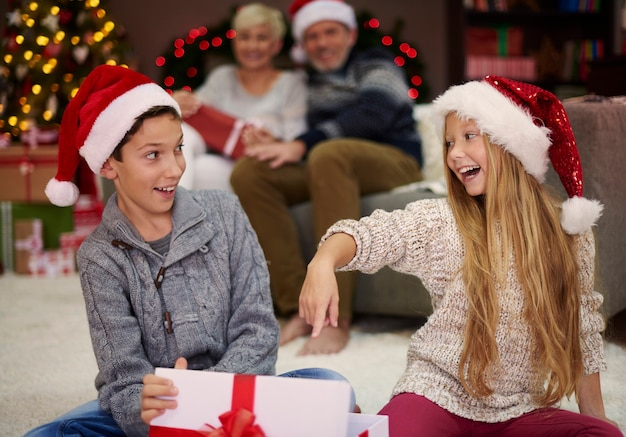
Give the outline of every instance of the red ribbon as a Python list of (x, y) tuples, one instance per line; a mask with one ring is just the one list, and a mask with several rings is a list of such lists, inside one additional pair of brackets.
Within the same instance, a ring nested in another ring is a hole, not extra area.
[(228, 411), (219, 416), (219, 419), (223, 427), (217, 428), (207, 425), (210, 431), (204, 434), (207, 437), (266, 437), (265, 434), (260, 426), (254, 424), (255, 416), (253, 413), (246, 409), (240, 408), (240, 409)]
[(188, 430), (175, 428), (152, 426), (150, 429), (149, 437), (256, 437), (267, 437), (260, 426), (254, 424), (255, 416), (252, 412), (254, 407), (255, 376), (236, 374), (234, 377), (232, 397), (231, 410), (224, 413), (219, 416), (222, 427), (216, 428), (207, 424), (205, 428), (198, 430)]

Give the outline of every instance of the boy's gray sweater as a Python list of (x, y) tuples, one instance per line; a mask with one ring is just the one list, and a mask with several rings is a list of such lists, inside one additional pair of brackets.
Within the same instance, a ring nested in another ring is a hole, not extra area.
[[(78, 251), (77, 260), (93, 346), (99, 369), (96, 381), (101, 407), (110, 411), (127, 436), (146, 435), (148, 428), (140, 419), (140, 394), (144, 375), (154, 372), (155, 367), (172, 367), (178, 357), (186, 357), (191, 369), (253, 374), (274, 374), (277, 355), (279, 328), (273, 312), (266, 262), (255, 233), (235, 196), (229, 193), (214, 191), (189, 191), (178, 187), (172, 214), (173, 227), (169, 251), (163, 256), (152, 250), (118, 208), (116, 194), (108, 201), (100, 225), (85, 241)], [(164, 316), (166, 310), (171, 316), (172, 332), (168, 334)], [(165, 272), (160, 281), (158, 271)]]

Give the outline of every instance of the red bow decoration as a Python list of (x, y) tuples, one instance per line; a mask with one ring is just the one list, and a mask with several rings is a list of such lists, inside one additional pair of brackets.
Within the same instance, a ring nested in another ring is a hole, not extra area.
[(222, 427), (216, 428), (208, 424), (198, 430), (194, 430), (174, 428), (154, 426), (150, 427), (149, 437), (267, 437), (260, 426), (254, 424), (255, 416), (252, 412), (254, 408), (255, 375), (235, 374), (233, 382), (233, 398), (231, 404), (231, 410), (221, 414), (219, 417)]
[(255, 416), (252, 412), (243, 408), (239, 408), (239, 409), (228, 411), (219, 416), (219, 419), (223, 426), (217, 429), (210, 425), (205, 425), (209, 428), (209, 432), (201, 431), (206, 437), (267, 437), (260, 426), (254, 424)]

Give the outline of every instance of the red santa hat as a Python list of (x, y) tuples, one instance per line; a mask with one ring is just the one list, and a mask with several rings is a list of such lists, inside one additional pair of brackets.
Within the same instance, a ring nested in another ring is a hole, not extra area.
[(451, 112), (457, 113), (460, 118), (473, 120), (481, 132), (488, 135), (492, 143), (499, 145), (518, 159), (528, 173), (543, 183), (550, 161), (569, 197), (562, 205), (561, 223), (563, 228), (568, 234), (577, 234), (593, 226), (602, 213), (603, 206), (597, 201), (583, 198), (583, 188), (582, 167), (573, 132), (566, 112), (560, 100), (553, 93), (533, 85), (497, 76), (487, 76), (481, 81), (473, 81), (452, 87), (434, 101), (436, 123), (442, 133), (446, 115)]
[(357, 25), (356, 17), (353, 8), (342, 0), (294, 0), (290, 6), (288, 11), (291, 21), (292, 34), (296, 43), (292, 51), (291, 55), (294, 61), (302, 63), (307, 59), (301, 47), (302, 39), (306, 29), (317, 22), (330, 20), (339, 22), (345, 25), (349, 29), (356, 29)]
[(72, 181), (80, 162), (80, 156), (84, 159), (93, 173), (98, 174), (105, 162), (133, 125), (136, 118), (154, 106), (173, 106), (180, 114), (180, 109), (176, 101), (161, 87), (146, 76), (121, 66), (99, 65), (85, 79), (74, 98), (68, 104), (64, 112), (59, 133), (59, 143), (58, 166), (56, 176), (48, 182), (45, 192), (51, 203), (60, 206), (69, 206), (75, 204), (80, 191)]

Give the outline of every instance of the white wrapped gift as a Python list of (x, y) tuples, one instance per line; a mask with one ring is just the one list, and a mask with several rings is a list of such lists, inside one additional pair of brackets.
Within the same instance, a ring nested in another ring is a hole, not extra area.
[[(222, 430), (224, 415), (241, 413), (242, 409), (254, 414), (254, 424), (261, 428), (266, 437), (348, 437), (349, 410), (351, 389), (348, 382), (315, 379), (267, 376), (240, 375), (229, 373), (157, 368), (155, 374), (171, 379), (180, 392), (176, 398), (179, 407), (151, 420), (149, 437), (174, 436), (210, 436), (212, 431)], [(354, 428), (355, 436), (369, 436), (362, 433), (367, 425), (359, 424), (363, 429)], [(372, 436), (387, 436), (383, 434), (368, 434)], [(213, 435), (232, 435), (217, 433)]]
[(384, 415), (377, 415), (355, 414), (349, 414), (348, 429), (347, 437), (389, 437), (389, 432), (388, 417)]

